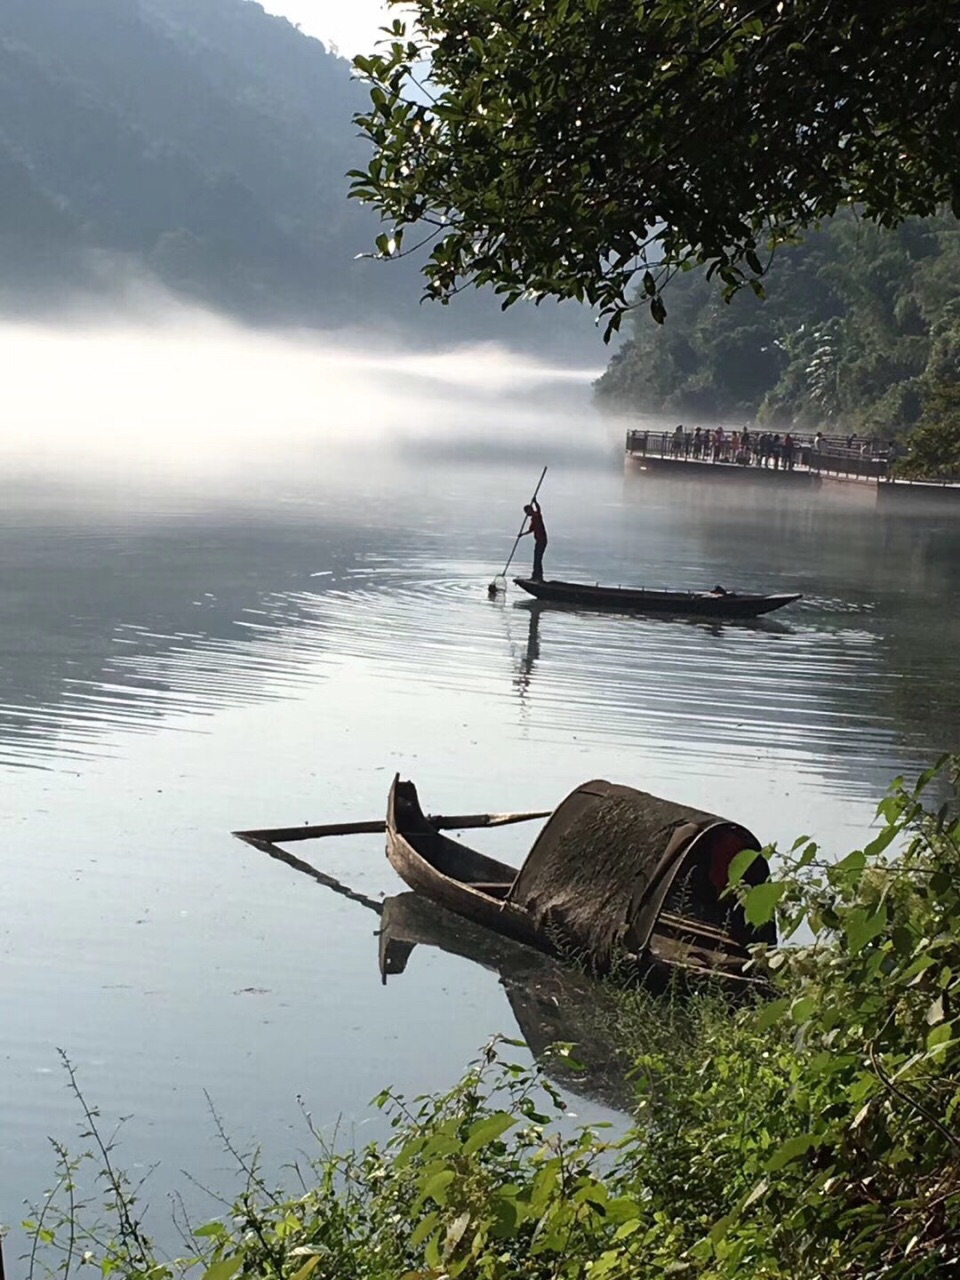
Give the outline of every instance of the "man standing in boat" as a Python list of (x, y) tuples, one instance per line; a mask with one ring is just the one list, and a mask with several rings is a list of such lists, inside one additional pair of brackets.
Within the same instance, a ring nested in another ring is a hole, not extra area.
[(532, 534), (534, 538), (534, 549), (533, 566), (531, 576), (532, 580), (543, 581), (543, 555), (548, 543), (547, 534), (540, 506), (535, 498), (532, 503), (525, 506), (524, 511), (529, 520), (529, 527), (523, 531), (522, 536)]

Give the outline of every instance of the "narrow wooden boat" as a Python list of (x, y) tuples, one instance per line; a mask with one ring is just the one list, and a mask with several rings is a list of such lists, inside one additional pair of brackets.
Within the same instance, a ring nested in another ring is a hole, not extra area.
[(802, 598), (800, 594), (775, 594), (763, 595), (723, 591), (691, 592), (624, 587), (613, 587), (549, 580), (514, 578), (515, 584), (540, 601), (631, 613), (668, 613), (706, 617), (735, 618), (753, 618), (775, 611)]
[[(773, 929), (750, 927), (738, 906), (721, 897), (731, 860), (743, 849), (760, 849), (757, 839), (741, 825), (600, 779), (579, 786), (554, 810), (519, 871), (440, 833), (424, 815), (414, 784), (397, 778), (390, 789), (386, 821), (388, 860), (412, 890), (465, 918), (548, 954), (578, 960), (596, 972), (661, 981), (677, 970), (692, 975), (716, 974), (738, 983), (753, 981), (744, 971), (751, 943), (776, 941)], [(765, 860), (758, 854), (747, 875), (751, 883), (760, 883), (770, 874)]]

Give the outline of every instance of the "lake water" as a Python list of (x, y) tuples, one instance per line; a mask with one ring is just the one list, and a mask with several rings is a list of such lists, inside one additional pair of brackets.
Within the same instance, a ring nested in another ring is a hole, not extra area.
[[(603, 776), (727, 815), (781, 845), (807, 833), (838, 854), (864, 841), (887, 783), (959, 745), (955, 655), (960, 649), (960, 522), (881, 518), (865, 500), (778, 494), (768, 505), (741, 491), (628, 477), (588, 407), (584, 379), (506, 374), (496, 404), (463, 374), (470, 362), (403, 372), (355, 363), (338, 383), (363, 401), (374, 378), (393, 417), (360, 414), (354, 431), (273, 433), (260, 420), (193, 460), (181, 434), (175, 466), (160, 441), (138, 451), (135, 432), (80, 459), (63, 432), (39, 448), (10, 444), (0, 510), (0, 742), (4, 887), (0, 909), (0, 1222), (16, 1223), (52, 1178), (49, 1134), (73, 1143), (79, 1117), (56, 1052), (67, 1052), (88, 1098), (109, 1117), (129, 1116), (119, 1161), (135, 1171), (161, 1162), (146, 1186), (161, 1218), (170, 1188), (188, 1189), (198, 1214), (217, 1212), (179, 1171), (221, 1190), (237, 1185), (208, 1109), (206, 1090), (240, 1147), (259, 1139), (270, 1170), (309, 1145), (298, 1097), (319, 1125), (364, 1138), (380, 1131), (367, 1103), (387, 1083), (411, 1093), (448, 1087), (490, 1034), (518, 1029), (497, 973), (436, 948), (418, 947), (402, 975), (380, 984), (375, 914), (231, 839), (234, 828), (381, 817), (393, 773), (413, 778), (431, 812), (549, 808), (581, 780)], [(765, 623), (718, 625), (531, 608), (516, 588), (492, 602), (485, 588), (504, 562), (541, 462), (551, 464), (542, 498), (550, 535), (547, 574), (610, 583), (802, 591), (804, 600)], [(376, 836), (303, 845), (297, 851), (374, 903), (401, 890)], [(516, 827), (472, 838), (495, 855), (519, 861), (532, 832)], [(577, 1098), (573, 1110), (591, 1119), (607, 1114), (596, 1100)], [(430, 432), (405, 429), (425, 403), (432, 411)], [(489, 420), (490, 454), (478, 445)]]

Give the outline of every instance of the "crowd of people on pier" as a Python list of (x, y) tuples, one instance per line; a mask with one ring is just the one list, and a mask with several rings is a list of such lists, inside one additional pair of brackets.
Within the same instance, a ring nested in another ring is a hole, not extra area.
[(722, 427), (689, 429), (680, 424), (673, 431), (655, 432), (631, 428), (627, 434), (627, 452), (642, 456), (649, 454), (680, 461), (722, 463), (780, 471), (793, 471), (795, 466), (816, 471), (835, 469), (849, 474), (882, 475), (888, 463), (898, 456), (897, 446), (893, 442), (861, 437), (857, 434), (827, 437), (820, 431), (802, 436), (796, 433), (744, 428), (729, 430)]
[(776, 469), (793, 470), (802, 449), (823, 450), (823, 435), (819, 431), (813, 440), (802, 443), (791, 433), (751, 431), (747, 428), (726, 432), (723, 428), (686, 430), (679, 424), (670, 437), (669, 453), (672, 457), (717, 462), (732, 462), (744, 466), (753, 465)]

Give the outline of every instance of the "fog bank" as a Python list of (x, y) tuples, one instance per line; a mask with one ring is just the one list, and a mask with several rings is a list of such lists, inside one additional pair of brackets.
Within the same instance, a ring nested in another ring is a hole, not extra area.
[(155, 320), (99, 317), (80, 324), (3, 323), (0, 327), (6, 366), (0, 458), (7, 476), (70, 472), (81, 482), (228, 484), (254, 476), (262, 483), (299, 467), (353, 468), (413, 454), (422, 467), (432, 456), (492, 465), (528, 454), (602, 465), (610, 461), (614, 435), (591, 406), (591, 383), (600, 370), (555, 367), (490, 343), (435, 353), (405, 352), (367, 332), (256, 331), (200, 311), (169, 307)]

